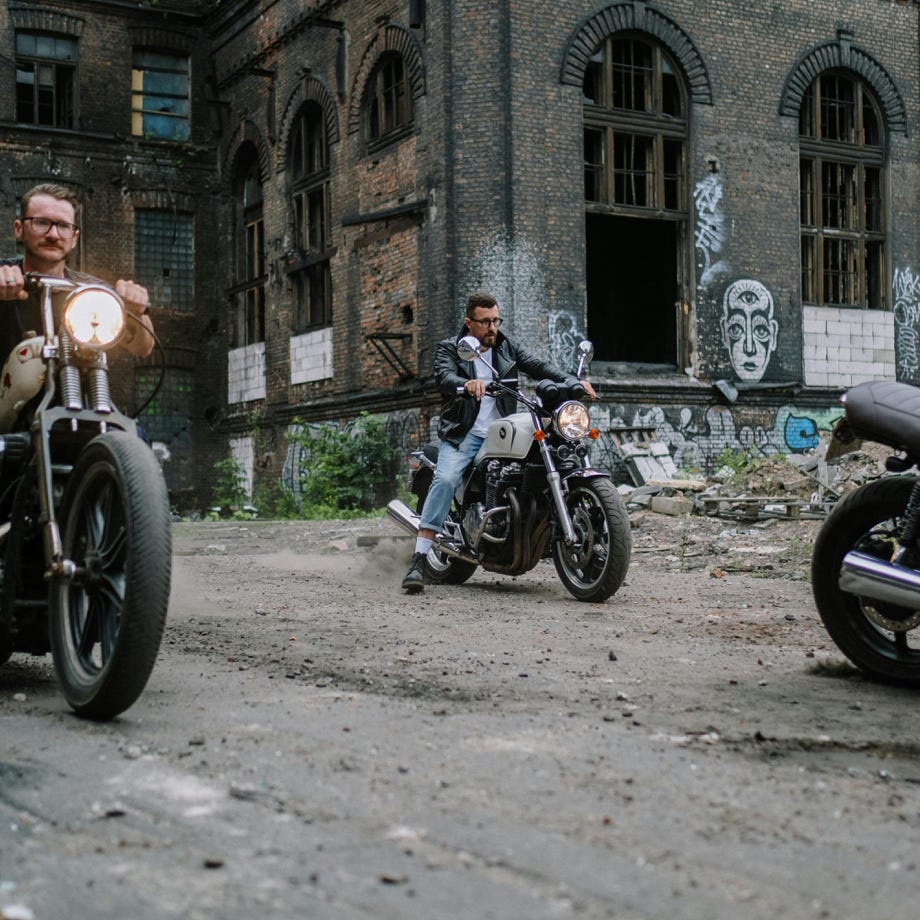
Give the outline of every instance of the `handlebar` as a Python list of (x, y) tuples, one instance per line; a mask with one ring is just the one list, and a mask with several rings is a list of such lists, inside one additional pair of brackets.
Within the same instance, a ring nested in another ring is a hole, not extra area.
[[(518, 382), (512, 378), (507, 380), (498, 380), (487, 383), (486, 388), (486, 395), (494, 396), (504, 391), (512, 391), (517, 392), (516, 384)], [(467, 397), (472, 398), (472, 394), (467, 391), (465, 385), (456, 387), (456, 395), (459, 397)]]

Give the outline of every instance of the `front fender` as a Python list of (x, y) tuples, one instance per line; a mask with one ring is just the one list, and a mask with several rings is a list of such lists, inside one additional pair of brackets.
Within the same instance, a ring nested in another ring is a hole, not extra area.
[(562, 483), (567, 483), (572, 480), (578, 480), (583, 481), (592, 479), (603, 478), (610, 479), (609, 473), (605, 471), (588, 467), (574, 470), (561, 474)]

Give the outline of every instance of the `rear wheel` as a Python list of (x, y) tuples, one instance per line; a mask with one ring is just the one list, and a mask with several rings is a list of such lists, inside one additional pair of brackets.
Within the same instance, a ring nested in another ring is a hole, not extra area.
[[(441, 551), (436, 546), (429, 550), (426, 559), (426, 576), (430, 582), (434, 583), (458, 585), (467, 581), (475, 572), (478, 567), (476, 564), (465, 561), (449, 555)], [(451, 521), (450, 516), (445, 526), (449, 526)]]
[(577, 599), (592, 602), (604, 601), (616, 592), (624, 580), (631, 556), (631, 532), (628, 514), (621, 497), (607, 478), (595, 478), (571, 484), (565, 499), (577, 539), (574, 546), (567, 546), (560, 533), (552, 546), (552, 556), (558, 575), (569, 592)]
[(74, 469), (62, 507), (62, 555), (75, 565), (73, 576), (56, 580), (52, 587), (50, 624), (53, 659), (64, 697), (79, 715), (99, 719), (112, 718), (132, 705), (145, 687), (157, 656), (166, 617), (170, 588), (171, 542), (168, 496), (159, 465), (152, 451), (134, 434), (112, 432), (92, 440), (82, 453)]
[[(838, 584), (844, 556), (852, 550), (888, 562), (897, 548), (900, 525), (916, 478), (907, 476), (882, 479), (865, 485), (846, 496), (826, 519), (815, 542), (812, 559), (812, 584), (814, 597), (821, 620), (834, 642), (847, 658), (867, 674), (884, 681), (920, 686), (920, 609), (912, 609), (844, 592)], [(916, 571), (920, 570), (920, 551), (913, 547), (898, 563)]]

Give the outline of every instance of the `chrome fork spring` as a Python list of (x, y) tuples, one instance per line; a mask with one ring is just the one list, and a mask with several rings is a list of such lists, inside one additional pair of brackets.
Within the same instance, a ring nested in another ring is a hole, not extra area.
[(80, 370), (71, 364), (73, 357), (73, 345), (67, 333), (62, 333), (60, 337), (60, 352), (61, 360), (60, 379), (62, 402), (66, 410), (79, 411), (84, 408), (82, 394)]
[(113, 411), (112, 407), (108, 374), (106, 366), (92, 368), (89, 372), (88, 388), (91, 404), (94, 411), (103, 414), (109, 414)]

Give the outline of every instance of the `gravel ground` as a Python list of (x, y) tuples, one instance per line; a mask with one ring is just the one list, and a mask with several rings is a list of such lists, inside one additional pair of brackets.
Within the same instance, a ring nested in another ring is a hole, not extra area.
[(808, 580), (809, 548), (820, 522), (667, 516), (643, 510), (634, 515), (634, 557), (625, 586), (604, 605), (570, 599), (547, 561), (519, 579), (477, 573), (464, 587), (429, 586), (421, 597), (407, 597), (398, 589), (412, 546), (386, 521), (176, 523), (173, 598), (162, 654), (146, 692), (127, 714), (107, 725), (71, 717), (56, 691), (48, 662), (16, 655), (0, 673), (0, 918), (88, 917), (601, 918), (690, 920), (880, 916), (913, 920), (920, 886), (920, 755), (915, 732), (917, 694), (864, 681), (834, 650), (815, 615)]

